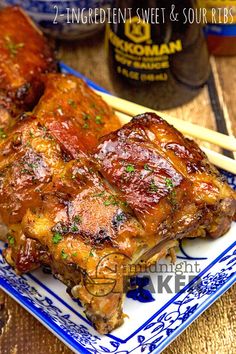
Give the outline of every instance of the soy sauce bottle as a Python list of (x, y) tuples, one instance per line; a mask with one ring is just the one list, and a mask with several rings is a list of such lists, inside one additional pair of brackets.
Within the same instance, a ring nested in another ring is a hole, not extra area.
[[(196, 21), (189, 23), (189, 12), (196, 10), (196, 4), (194, 0), (125, 0), (115, 1), (115, 6), (127, 18), (125, 22), (107, 24), (106, 42), (111, 78), (116, 93), (124, 98), (151, 108), (160, 110), (172, 108), (183, 104), (194, 98), (200, 91), (207, 81), (210, 72), (209, 57), (207, 47), (203, 33), (202, 26)], [(150, 17), (152, 11), (160, 17)]]

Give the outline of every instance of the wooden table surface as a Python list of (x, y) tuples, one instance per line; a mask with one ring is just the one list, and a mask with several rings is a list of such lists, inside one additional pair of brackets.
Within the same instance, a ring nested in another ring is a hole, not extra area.
[[(236, 329), (236, 315), (235, 311), (236, 297), (236, 284), (220, 298), (162, 353), (167, 354), (180, 354), (184, 353), (193, 354), (229, 354), (236, 353), (236, 343), (235, 339)], [(68, 354), (72, 352), (35, 319), (0, 289), (0, 354), (7, 354)], [(115, 93), (110, 81), (104, 53), (103, 34), (98, 34), (96, 38), (73, 43), (59, 43), (59, 57), (65, 62), (102, 86)], [(228, 133), (236, 135), (236, 57), (212, 59), (212, 66), (216, 85), (219, 96), (220, 109), (225, 117)], [(207, 87), (205, 87), (196, 99), (184, 106), (169, 112), (173, 115), (182, 119), (191, 121), (213, 129), (217, 127), (215, 118), (210, 101)], [(117, 91), (116, 94), (122, 96)]]

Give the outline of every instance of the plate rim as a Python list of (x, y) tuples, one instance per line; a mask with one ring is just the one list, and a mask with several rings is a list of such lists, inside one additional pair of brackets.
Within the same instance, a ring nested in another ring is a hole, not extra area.
[[(37, 319), (59, 339), (73, 351), (80, 354), (90, 354), (91, 352), (77, 341), (71, 336), (63, 331), (47, 314), (42, 314), (40, 308), (38, 308), (25, 297), (19, 293), (10, 285), (7, 282), (0, 278), (0, 288), (16, 301)], [(204, 300), (193, 314), (161, 342), (153, 352), (154, 354), (158, 354), (163, 350), (175, 339), (196, 319), (212, 304), (232, 286), (236, 281), (236, 272), (234, 272), (232, 276), (228, 278), (226, 282)], [(120, 343), (124, 345), (138, 333), (169, 306), (174, 303), (176, 299), (195, 283), (197, 279), (215, 267), (236, 245), (236, 241), (234, 241), (222, 252), (214, 259), (178, 293), (172, 298), (144, 323), (128, 338)], [(22, 278), (27, 279), (24, 275)], [(115, 336), (114, 340), (118, 340)], [(109, 336), (110, 338), (114, 336)]]
[[(0, 278), (0, 288), (4, 291), (39, 321), (60, 340), (73, 351), (80, 354), (90, 354), (91, 352), (67, 333), (56, 323), (53, 320), (50, 316), (44, 313), (19, 292)], [(169, 335), (158, 344), (158, 347), (151, 352), (157, 354), (162, 351), (175, 339), (195, 320), (210, 306), (228, 290), (236, 281), (236, 271), (232, 276), (228, 278), (226, 282), (217, 289), (214, 293), (210, 294), (188, 318), (188, 319), (181, 324)], [(214, 259), (180, 291), (176, 294), (137, 329), (124, 340), (120, 339), (119, 342), (124, 345), (150, 323), (155, 318), (165, 310), (169, 306), (174, 303), (175, 300), (195, 283), (203, 274), (207, 273), (209, 269), (214, 268), (225, 255), (236, 246), (236, 241), (235, 241), (229, 246)], [(107, 91), (96, 84), (62, 62), (60, 62), (60, 66), (63, 72), (67, 72), (82, 78), (92, 87), (103, 92), (109, 93)], [(107, 337), (118, 341), (117, 337), (111, 334)], [(118, 347), (113, 353), (117, 350), (120, 351)], [(136, 352), (135, 347), (133, 350)]]

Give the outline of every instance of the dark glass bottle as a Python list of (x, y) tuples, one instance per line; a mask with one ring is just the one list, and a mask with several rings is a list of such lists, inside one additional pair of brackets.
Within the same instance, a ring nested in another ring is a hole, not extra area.
[[(189, 8), (196, 8), (195, 0), (127, 0), (119, 0), (115, 2), (115, 7), (121, 9), (123, 14), (131, 9), (131, 21), (107, 24), (106, 44), (108, 49), (109, 66), (115, 91), (122, 97), (134, 102), (156, 109), (166, 109), (178, 106), (185, 103), (195, 97), (207, 81), (210, 70), (208, 51), (201, 25), (195, 22), (190, 25), (189, 21), (185, 22)], [(139, 21), (143, 16), (144, 11), (153, 8), (159, 8), (159, 18), (154, 23)], [(174, 14), (178, 13), (178, 22), (169, 19), (175, 5)], [(163, 7), (165, 12), (160, 12)]]

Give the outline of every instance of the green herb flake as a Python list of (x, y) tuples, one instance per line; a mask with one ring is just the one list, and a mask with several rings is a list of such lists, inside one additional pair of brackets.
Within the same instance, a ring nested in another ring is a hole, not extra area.
[(118, 205), (118, 203), (115, 197), (116, 196), (110, 195), (107, 200), (105, 200), (103, 204), (106, 206), (114, 205)]
[(157, 184), (156, 186), (154, 179), (153, 181), (153, 178), (149, 186), (149, 191), (152, 193), (156, 193), (158, 190)]
[(67, 99), (69, 100), (67, 101), (69, 105), (73, 108), (77, 108), (77, 105), (75, 101), (71, 99)]
[(14, 43), (10, 37), (8, 36), (6, 36), (4, 37), (5, 41), (5, 45), (9, 52), (12, 57), (14, 57), (18, 54), (18, 50), (24, 47), (24, 43)]
[(92, 249), (91, 248), (89, 255), (89, 257), (94, 257), (94, 254)]
[(71, 230), (71, 232), (77, 232), (79, 229), (77, 225), (72, 225)]
[(74, 257), (77, 257), (78, 253), (76, 252), (72, 253), (73, 258)]
[(75, 223), (81, 223), (81, 221), (82, 221), (80, 216), (79, 215), (75, 215), (73, 219)]
[(134, 165), (130, 164), (129, 163), (126, 167), (125, 171), (128, 173), (130, 173), (135, 172), (135, 168)]
[(23, 174), (32, 174), (32, 171), (29, 170), (25, 168), (26, 169), (21, 169), (20, 173), (21, 172)]
[(124, 217), (124, 214), (120, 213), (122, 214), (118, 214), (116, 217), (116, 221), (119, 221), (117, 222), (122, 221), (123, 221)]
[(175, 186), (174, 185), (172, 179), (168, 178), (166, 178), (165, 181), (166, 186), (170, 192), (168, 199), (171, 205), (175, 207), (177, 204), (176, 195), (176, 191), (174, 189)]
[(92, 197), (101, 197), (105, 195), (105, 191), (102, 192), (97, 194), (92, 195), (94, 196)]
[(84, 129), (88, 129), (89, 128), (89, 124), (88, 123), (84, 123), (83, 126)]
[(61, 255), (62, 259), (66, 260), (68, 258), (68, 254), (64, 252), (66, 251), (62, 250), (61, 253)]
[(6, 139), (7, 137), (7, 135), (1, 127), (0, 129), (0, 139)]
[(103, 124), (103, 122), (101, 116), (98, 116), (98, 114), (95, 118), (96, 125), (97, 124)]
[(52, 242), (55, 244), (58, 244), (63, 238), (61, 234), (57, 232), (57, 233), (54, 234), (52, 238)]
[(173, 182), (170, 178), (166, 178), (165, 181), (166, 186), (168, 189), (172, 189), (174, 187)]
[(86, 113), (83, 113), (83, 119), (84, 121), (88, 121), (90, 119), (90, 115)]
[(144, 167), (145, 170), (148, 171), (153, 172), (153, 169), (147, 164), (145, 164)]
[(32, 169), (36, 168), (39, 166), (37, 164), (33, 163), (28, 163), (28, 166)]
[(10, 245), (13, 246), (15, 242), (15, 240), (13, 236), (9, 234), (7, 237), (8, 240)]

